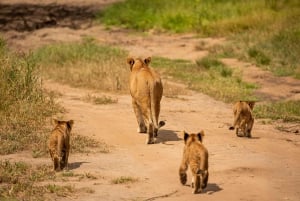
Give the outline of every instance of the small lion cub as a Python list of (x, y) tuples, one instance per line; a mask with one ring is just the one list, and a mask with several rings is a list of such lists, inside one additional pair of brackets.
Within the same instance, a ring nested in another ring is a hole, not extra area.
[(185, 185), (187, 181), (187, 176), (186, 172), (189, 166), (191, 170), (193, 176), (192, 179), (192, 188), (194, 188), (193, 194), (202, 193), (202, 189), (206, 188), (208, 180), (209, 173), (208, 170), (208, 152), (207, 150), (202, 143), (202, 139), (204, 135), (204, 131), (202, 131), (196, 134), (189, 134), (183, 131), (185, 145), (183, 153), (183, 158), (180, 166), (179, 171), (180, 180), (181, 184)]
[(48, 144), (48, 148), (53, 162), (53, 168), (55, 171), (59, 171), (65, 168), (65, 166), (68, 170), (68, 160), (70, 148), (70, 140), (71, 130), (74, 122), (73, 120), (65, 121), (61, 121), (54, 119), (53, 118), (53, 123), (55, 126), (50, 136)]
[[(239, 101), (235, 103), (233, 107), (234, 119), (233, 126), (229, 127), (230, 130), (232, 130), (236, 129), (236, 135), (239, 137), (245, 136), (246, 137), (251, 138), (251, 133), (254, 122), (254, 118), (252, 112), (253, 109), (255, 104), (255, 101)], [(242, 135), (238, 133), (242, 132)]]

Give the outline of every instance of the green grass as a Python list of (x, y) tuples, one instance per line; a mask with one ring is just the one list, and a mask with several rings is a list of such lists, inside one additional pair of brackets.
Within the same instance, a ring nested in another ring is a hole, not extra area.
[(240, 79), (239, 73), (226, 66), (217, 59), (209, 56), (197, 61), (196, 64), (189, 61), (183, 60), (174, 60), (163, 58), (156, 57), (152, 59), (152, 66), (158, 69), (163, 73), (173, 77), (173, 79), (177, 81), (181, 81), (187, 84), (189, 88), (209, 95), (214, 98), (220, 100), (227, 102), (230, 102), (238, 100), (254, 100), (258, 99), (253, 95), (253, 91), (258, 87), (256, 85), (244, 82)]
[(128, 92), (128, 79), (129, 69), (124, 61), (126, 61), (127, 53), (119, 49), (101, 45), (97, 45), (94, 40), (89, 38), (83, 40), (81, 43), (57, 44), (46, 46), (39, 49), (34, 52), (33, 57), (38, 63), (42, 71), (45, 76), (61, 83), (68, 84), (75, 87), (84, 87), (113, 92)]
[(280, 17), (281, 13), (288, 13), (292, 9), (296, 8), (300, 5), (297, 0), (289, 0), (285, 1), (281, 0), (276, 1), (272, 0), (247, 0), (245, 1), (231, 0), (224, 1), (220, 0), (155, 0), (150, 1), (144, 0), (128, 0), (113, 4), (103, 11), (100, 11), (96, 19), (107, 25), (115, 25), (140, 30), (148, 30), (152, 29), (163, 30), (174, 32), (197, 32), (204, 35), (222, 35), (232, 33), (242, 32), (253, 29), (260, 29), (267, 24), (275, 23), (273, 18)]
[(102, 23), (108, 25), (121, 26), (128, 28), (145, 31), (150, 30), (155, 30), (181, 33), (192, 32), (199, 34), (201, 36), (218, 36), (230, 38), (233, 42), (226, 49), (222, 54), (241, 58), (255, 63), (259, 66), (270, 71), (279, 76), (292, 76), (300, 80), (300, 63), (298, 58), (300, 54), (300, 19), (300, 1), (296, 0), (248, 0), (244, 1), (234, 0), (175, 0), (171, 1), (167, 0), (128, 0), (113, 4), (103, 11), (100, 12), (96, 19)]
[(290, 19), (290, 21), (285, 21), (280, 28), (276, 28), (272, 31), (258, 31), (246, 32), (242, 34), (236, 34), (230, 37), (230, 41), (226, 44), (221, 47), (217, 50), (218, 54), (225, 57), (236, 57), (242, 60), (252, 62), (263, 69), (271, 71), (274, 75), (281, 76), (291, 76), (297, 79), (300, 79), (300, 62), (298, 58), (300, 54), (300, 48), (298, 44), (300, 43), (300, 20)]
[(51, 95), (43, 92), (41, 80), (39, 76), (39, 72), (37, 68), (36, 63), (29, 55), (20, 56), (8, 51), (5, 46), (5, 42), (0, 37), (0, 78), (1, 82), (0, 87), (0, 154), (8, 154), (27, 149), (34, 149), (40, 146), (47, 134), (47, 124), (45, 123), (48, 117), (49, 117), (61, 109), (58, 106)]
[(254, 109), (254, 113), (257, 118), (268, 118), (274, 120), (282, 119), (283, 120), (287, 122), (300, 122), (300, 101), (282, 101), (278, 102), (270, 103), (262, 105), (257, 105)]

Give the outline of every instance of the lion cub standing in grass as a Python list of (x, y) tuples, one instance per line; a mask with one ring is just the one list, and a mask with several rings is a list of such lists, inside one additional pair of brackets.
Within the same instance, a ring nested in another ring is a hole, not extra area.
[[(254, 122), (254, 118), (252, 113), (255, 103), (254, 101), (239, 101), (234, 104), (233, 109), (234, 117), (234, 121), (233, 126), (232, 126), (228, 129), (232, 130), (236, 129), (236, 134), (238, 137), (242, 137), (243, 136), (251, 138), (251, 133)], [(242, 135), (239, 134), (239, 130), (241, 130), (242, 134)]]
[(209, 173), (208, 170), (208, 152), (207, 150), (202, 143), (202, 139), (204, 135), (204, 131), (202, 131), (197, 134), (189, 134), (183, 131), (185, 144), (182, 162), (180, 166), (179, 171), (180, 180), (183, 185), (186, 184), (187, 180), (187, 176), (186, 172), (189, 166), (191, 170), (193, 176), (192, 179), (192, 186), (194, 189), (193, 193), (201, 193), (202, 189), (206, 188), (208, 180)]
[(73, 120), (65, 121), (61, 121), (54, 119), (53, 122), (55, 125), (55, 127), (52, 132), (49, 140), (48, 147), (53, 163), (53, 167), (55, 171), (59, 171), (65, 168), (66, 166), (68, 169), (68, 160), (70, 148), (70, 137), (71, 131), (73, 124)]

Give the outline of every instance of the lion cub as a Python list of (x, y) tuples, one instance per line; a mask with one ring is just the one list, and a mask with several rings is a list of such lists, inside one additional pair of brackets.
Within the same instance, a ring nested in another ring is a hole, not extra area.
[[(252, 111), (254, 107), (255, 103), (254, 101), (239, 101), (234, 104), (233, 109), (234, 117), (234, 121), (233, 126), (232, 126), (228, 129), (232, 130), (236, 129), (236, 134), (238, 137), (242, 137), (243, 136), (251, 138), (251, 133), (254, 122), (254, 117), (253, 119)], [(241, 130), (242, 134), (242, 135), (239, 134), (239, 130)]]
[(202, 139), (204, 135), (204, 131), (202, 131), (196, 134), (189, 134), (185, 132), (183, 132), (184, 137), (185, 145), (183, 153), (183, 158), (180, 166), (179, 171), (180, 180), (183, 185), (186, 184), (187, 180), (187, 176), (186, 172), (189, 166), (191, 170), (193, 176), (192, 179), (192, 186), (194, 189), (193, 193), (195, 194), (197, 193), (201, 193), (202, 189), (206, 188), (208, 180), (209, 173), (208, 170), (208, 152), (207, 150), (202, 143)]
[(55, 171), (59, 171), (65, 168), (65, 167), (68, 168), (68, 160), (70, 148), (70, 137), (71, 131), (73, 124), (73, 120), (65, 121), (58, 121), (60, 120), (53, 119), (53, 123), (55, 124), (55, 127), (52, 132), (49, 139), (48, 146), (49, 151), (53, 162), (53, 168)]

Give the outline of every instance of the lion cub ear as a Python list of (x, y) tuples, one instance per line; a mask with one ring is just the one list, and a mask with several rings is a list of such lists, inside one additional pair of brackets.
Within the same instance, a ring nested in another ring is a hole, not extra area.
[(147, 66), (151, 61), (151, 57), (146, 58), (144, 60), (144, 62)]
[(133, 58), (132, 57), (128, 57), (127, 59), (127, 63), (132, 66), (134, 63), (135, 62)]
[(255, 103), (255, 101), (249, 101), (247, 102), (249, 106), (251, 109), (252, 110), (253, 110)]
[(182, 134), (184, 138), (185, 144), (188, 138), (189, 138), (189, 134), (184, 131), (182, 131)]
[(59, 124), (59, 120), (53, 118), (51, 121), (52, 125), (55, 126), (58, 124)]
[(72, 120), (70, 120), (67, 122), (70, 127), (72, 127), (74, 123), (74, 121)]
[(197, 135), (200, 142), (202, 142), (203, 138), (205, 135), (203, 130), (201, 130)]
[(73, 120), (70, 120), (66, 122), (68, 128), (71, 130), (74, 122)]

